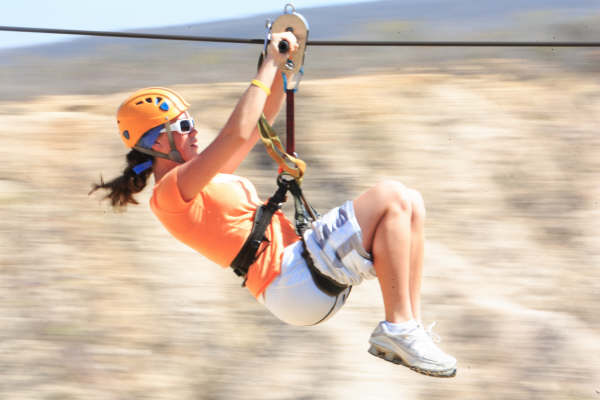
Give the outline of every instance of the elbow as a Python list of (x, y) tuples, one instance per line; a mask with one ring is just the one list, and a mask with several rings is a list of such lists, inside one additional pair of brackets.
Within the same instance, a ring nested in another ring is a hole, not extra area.
[(257, 125), (257, 121), (241, 120), (226, 125), (223, 129), (222, 134), (226, 135), (233, 141), (237, 144), (240, 145), (248, 141), (253, 137), (253, 133)]
[(248, 129), (244, 127), (237, 124), (227, 124), (221, 131), (219, 135), (221, 138), (221, 140), (225, 140), (231, 146), (236, 149), (242, 146), (250, 139), (253, 128)]

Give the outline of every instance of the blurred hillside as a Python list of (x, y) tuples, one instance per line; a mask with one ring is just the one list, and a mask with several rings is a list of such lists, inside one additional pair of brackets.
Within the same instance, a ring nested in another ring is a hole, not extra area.
[[(383, 315), (378, 285), (374, 280), (354, 288), (346, 307), (321, 326), (302, 328), (283, 325), (254, 301), (231, 271), (222, 270), (173, 239), (153, 217), (147, 205), (150, 187), (137, 197), (142, 204), (114, 214), (98, 195), (87, 197), (91, 182), (116, 176), (123, 166), (125, 151), (114, 128), (114, 108), (128, 94), (43, 96), (28, 102), (0, 102), (2, 154), (0, 172), (0, 397), (4, 400), (103, 399), (197, 400), (202, 399), (466, 399), (557, 400), (596, 399), (600, 386), (600, 184), (600, 135), (600, 90), (596, 82), (578, 74), (546, 70), (544, 76), (520, 79), (521, 70), (538, 70), (544, 66), (533, 62), (507, 68), (499, 58), (482, 67), (465, 63), (449, 72), (412, 72), (305, 81), (297, 98), (297, 150), (309, 165), (303, 188), (320, 212), (355, 196), (378, 180), (391, 176), (422, 192), (429, 208), (423, 295), (425, 322), (437, 321), (444, 348), (459, 359), (458, 377), (448, 380), (430, 379), (367, 354), (369, 334)], [(203, 143), (208, 143), (225, 120), (246, 82), (176, 86), (193, 105)], [(259, 145), (238, 172), (254, 180), (263, 198), (273, 192), (276, 167)]]
[[(101, 94), (144, 86), (237, 81), (245, 81), (254, 69), (260, 46), (216, 44), (152, 40), (74, 37), (72, 41), (53, 45), (39, 46), (0, 52), (0, 98), (16, 100), (44, 93), (62, 94), (91, 93)], [(297, 10), (310, 22), (310, 39), (419, 40), (491, 40), (598, 41), (600, 37), (600, 4), (594, 0), (561, 1), (557, 0), (503, 1), (397, 0)], [(312, 46), (307, 56), (306, 78), (332, 77), (380, 72), (397, 72), (409, 67), (438, 68), (456, 60), (488, 58), (500, 54), (517, 62), (524, 59), (540, 59), (552, 66), (578, 72), (595, 74), (599, 72), (598, 49), (534, 49), (378, 48), (338, 48)], [(235, 20), (144, 30), (155, 33), (252, 38), (263, 38), (265, 19), (277, 17), (276, 13)], [(582, 62), (583, 57), (592, 57), (596, 62)]]
[[(354, 197), (379, 180), (393, 177), (422, 192), (428, 212), (423, 301), (425, 323), (436, 321), (442, 347), (460, 360), (456, 379), (431, 379), (369, 355), (367, 339), (383, 314), (378, 285), (372, 281), (354, 288), (346, 306), (334, 318), (316, 327), (284, 326), (254, 301), (231, 271), (219, 268), (172, 238), (152, 215), (147, 204), (151, 187), (137, 197), (141, 204), (115, 214), (98, 194), (87, 196), (91, 183), (120, 174), (126, 151), (117, 135), (113, 113), (132, 88), (144, 85), (173, 85), (191, 104), (203, 144), (209, 143), (227, 118), (254, 71), (258, 48), (125, 40), (83, 39), (64, 44), (2, 53), (1, 61), (0, 142), (0, 400), (125, 400), (272, 399), (335, 400), (428, 399), (553, 400), (600, 399), (600, 121), (599, 50), (533, 49), (309, 49), (306, 76), (296, 97), (297, 152), (309, 164), (303, 189), (320, 212)], [(539, 2), (402, 1), (300, 11), (311, 21), (311, 38), (474, 39), (598, 40), (596, 2)], [(263, 198), (273, 192), (276, 166), (258, 145), (238, 171), (252, 180)], [(251, 20), (168, 29), (210, 35), (260, 36), (265, 15)], [(346, 15), (340, 23), (330, 24), (335, 15)], [(285, 129), (282, 117), (275, 129)]]

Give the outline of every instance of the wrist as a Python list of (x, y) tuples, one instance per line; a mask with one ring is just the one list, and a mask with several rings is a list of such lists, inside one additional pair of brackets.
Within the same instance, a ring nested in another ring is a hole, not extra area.
[(255, 86), (261, 89), (267, 96), (267, 97), (270, 96), (271, 92), (270, 88), (263, 82), (257, 79), (253, 79), (251, 82), (251, 85)]
[(269, 87), (273, 84), (275, 78), (278, 72), (278, 68), (276, 64), (271, 60), (266, 59), (263, 63), (256, 75), (254, 79), (259, 81), (263, 83)]

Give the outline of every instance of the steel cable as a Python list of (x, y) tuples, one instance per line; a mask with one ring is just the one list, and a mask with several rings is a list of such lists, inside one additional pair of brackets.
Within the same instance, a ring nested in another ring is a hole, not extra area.
[[(600, 47), (600, 42), (547, 41), (367, 41), (345, 40), (309, 40), (306, 45), (313, 46), (339, 46), (410, 47), (553, 47)], [(127, 32), (81, 30), (24, 27), (6, 26), (0, 26), (0, 31), (54, 34), (110, 37), (127, 38), (205, 42), (224, 43), (253, 44), (263, 44), (265, 39), (251, 39), (224, 37), (196, 36), (192, 35), (174, 35)]]

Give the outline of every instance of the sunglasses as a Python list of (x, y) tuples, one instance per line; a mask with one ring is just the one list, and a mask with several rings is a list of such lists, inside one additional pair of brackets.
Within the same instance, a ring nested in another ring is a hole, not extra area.
[[(190, 118), (191, 119), (180, 119), (170, 124), (170, 130), (174, 132), (187, 133), (191, 132), (195, 125), (194, 119)], [(166, 129), (163, 128), (160, 132), (166, 132)]]

